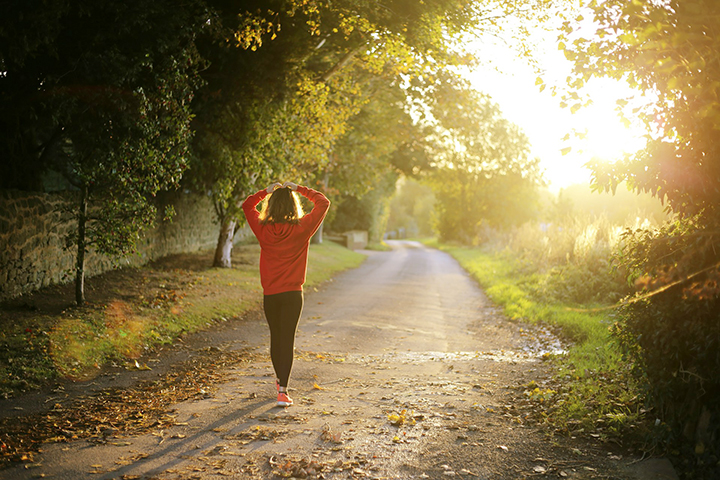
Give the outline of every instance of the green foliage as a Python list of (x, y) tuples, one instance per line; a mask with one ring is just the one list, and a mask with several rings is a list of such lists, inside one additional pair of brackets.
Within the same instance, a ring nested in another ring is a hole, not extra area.
[(537, 272), (542, 275), (532, 287), (538, 300), (544, 298), (566, 304), (606, 304), (616, 302), (629, 293), (630, 289), (622, 272), (617, 269), (614, 256), (620, 247), (622, 227), (612, 224), (604, 217), (596, 218), (578, 215), (551, 222), (539, 224), (531, 222), (498, 236), (492, 243), (497, 246), (506, 246), (508, 253), (516, 257), (532, 272)]
[(330, 195), (339, 197), (337, 212), (333, 212), (329, 220), (330, 228), (338, 233), (353, 230), (368, 230), (370, 242), (381, 242), (386, 228), (389, 198), (395, 192), (395, 184), (404, 165), (395, 165), (399, 152), (404, 150), (419, 134), (415, 124), (405, 108), (405, 92), (395, 84), (376, 87), (370, 100), (361, 108), (360, 112), (349, 120), (347, 132), (339, 139), (332, 151), (329, 162), (321, 172), (323, 188)]
[[(418, 59), (432, 47), (438, 59), (450, 58), (441, 29), (443, 25), (457, 32), (467, 28), (474, 10), (462, 8), (454, 2), (442, 2), (419, 6), (400, 5), (405, 15), (392, 17), (384, 7), (371, 3), (347, 0), (333, 3), (288, 0), (272, 2), (262, 7), (219, 5), (217, 9), (217, 32), (223, 42), (219, 48), (215, 39), (208, 39), (201, 48), (204, 57), (210, 60), (210, 67), (203, 75), (207, 83), (194, 102), (198, 128), (195, 145), (198, 176), (201, 188), (213, 195), (221, 219), (238, 217), (238, 201), (267, 182), (287, 174), (308, 177), (325, 168), (333, 151), (342, 163), (350, 151), (359, 162), (346, 161), (346, 168), (357, 165), (372, 173), (372, 165), (366, 166), (362, 162), (377, 162), (385, 155), (386, 141), (358, 142), (352, 133), (348, 134), (348, 123), (375, 92), (395, 83), (412, 68), (420, 68)], [(364, 136), (361, 117), (350, 128)], [(337, 178), (338, 189), (347, 194), (347, 186)], [(376, 150), (368, 153), (348, 147), (359, 146)], [(332, 173), (339, 174), (335, 162), (328, 166)], [(381, 83), (379, 90), (369, 83), (379, 79)], [(402, 133), (394, 128), (384, 130), (398, 136)], [(357, 179), (363, 189), (369, 182)], [(355, 187), (354, 195), (364, 194)], [(387, 107), (398, 106), (397, 99)], [(344, 144), (334, 146), (343, 137)]]
[[(360, 196), (394, 169), (414, 175), (429, 163), (428, 125), (409, 116), (435, 101), (426, 99), (441, 94), (442, 86), (452, 84), (458, 76), (450, 68), (475, 64), (474, 58), (465, 51), (463, 36), (474, 33), (480, 25), (494, 32), (500, 28), (497, 19), (504, 15), (537, 15), (549, 2), (532, 0), (520, 2), (496, 1), (480, 4), (447, 0), (419, 3), (400, 0), (382, 4), (357, 0), (331, 2), (296, 0), (277, 0), (270, 2), (212, 3), (215, 10), (213, 36), (204, 40), (200, 50), (211, 66), (202, 74), (207, 83), (194, 102), (197, 130), (194, 145), (193, 185), (214, 198), (223, 231), (231, 232), (240, 218), (238, 206), (244, 197), (273, 180), (288, 176), (320, 188), (328, 194)], [(377, 212), (383, 211), (387, 199), (378, 197)], [(527, 4), (538, 8), (525, 10), (519, 7)], [(221, 242), (231, 237), (221, 234)], [(497, 15), (486, 15), (492, 9)]]
[(397, 232), (404, 231), (406, 236), (413, 237), (430, 237), (434, 234), (433, 225), (435, 198), (431, 188), (410, 178), (402, 177), (399, 182), (395, 194), (391, 200), (387, 230)]
[[(667, 201), (675, 213), (693, 215), (705, 209), (715, 210), (718, 200), (716, 185), (720, 182), (720, 172), (716, 162), (705, 160), (717, 156), (714, 131), (720, 126), (720, 105), (716, 92), (719, 65), (715, 61), (720, 41), (712, 32), (717, 28), (720, 5), (710, 0), (656, 2), (647, 0), (629, 2), (614, 0), (605, 2), (589, 2), (588, 7), (594, 14), (596, 37), (576, 35), (569, 23), (565, 27), (564, 39), (573, 41), (565, 50), (566, 55), (575, 65), (573, 87), (579, 87), (592, 76), (607, 76), (625, 80), (632, 86), (649, 93), (645, 103), (637, 106), (633, 113), (646, 123), (651, 139), (647, 149), (617, 165), (592, 164), (597, 183), (604, 188), (613, 188), (624, 178), (636, 190), (649, 192)], [(628, 103), (622, 100), (619, 106), (623, 107)]]
[(350, 196), (342, 199), (335, 208), (336, 211), (332, 220), (328, 227), (333, 232), (341, 233), (353, 230), (368, 230), (372, 224), (372, 204), (369, 202), (363, 202), (359, 199), (355, 197)]
[(396, 173), (391, 172), (379, 179), (380, 183), (371, 190), (361, 197), (349, 196), (343, 197), (336, 207), (336, 211), (329, 223), (328, 228), (334, 232), (341, 233), (353, 230), (368, 230), (368, 240), (372, 243), (380, 243), (386, 230), (389, 199), (395, 188)]
[[(143, 228), (154, 224), (156, 211), (151, 199), (157, 192), (177, 185), (186, 166), (186, 151), (190, 136), (190, 100), (198, 82), (194, 74), (199, 65), (189, 24), (198, 17), (191, 2), (185, 9), (171, 9), (167, 2), (135, 2), (116, 3), (78, 2), (60, 9), (51, 29), (52, 34), (22, 53), (11, 48), (0, 51), (3, 73), (0, 77), (0, 130), (0, 147), (10, 153), (8, 186), (30, 188), (38, 186), (41, 173), (51, 170), (64, 176), (69, 185), (78, 192), (77, 230), (68, 237), (68, 246), (77, 246), (77, 303), (83, 304), (84, 255), (90, 247), (103, 254), (124, 255), (133, 250)], [(44, 6), (32, 4), (15, 4), (13, 15), (35, 17)]]
[[(650, 0), (589, 2), (587, 6), (594, 15), (595, 36), (578, 35), (570, 24), (565, 25), (563, 46), (567, 57), (575, 63), (572, 87), (579, 88), (593, 76), (607, 76), (624, 80), (648, 95), (632, 112), (647, 125), (649, 142), (646, 149), (614, 165), (591, 164), (598, 188), (613, 190), (622, 180), (637, 191), (648, 192), (663, 200), (676, 217), (675, 221), (658, 230), (641, 229), (627, 234), (627, 247), (620, 258), (630, 280), (636, 280), (640, 291), (623, 313), (616, 329), (628, 354), (638, 361), (639, 376), (647, 381), (650, 402), (671, 428), (668, 445), (681, 448), (687, 459), (695, 453), (692, 469), (704, 470), (720, 451), (718, 429), (720, 410), (717, 404), (717, 324), (716, 306), (720, 276), (720, 257), (717, 252), (720, 196), (720, 166), (716, 131), (720, 126), (720, 102), (717, 95), (719, 68), (717, 54), (720, 44), (715, 32), (720, 25), (720, 4), (709, 0), (655, 2)], [(629, 102), (621, 101), (618, 108), (624, 109)], [(717, 475), (717, 465), (710, 468)]]
[(408, 140), (416, 135), (416, 127), (405, 106), (406, 94), (397, 84), (382, 84), (373, 88), (372, 95), (359, 111), (347, 121), (346, 132), (337, 141), (333, 147), (327, 164), (320, 172), (326, 182), (325, 190), (332, 195), (350, 195), (361, 197), (381, 185), (385, 185), (393, 178), (397, 178), (399, 168), (394, 165), (394, 154), (404, 148)]
[(717, 399), (720, 395), (720, 362), (717, 353), (720, 349), (720, 323), (718, 315), (720, 304), (717, 300), (701, 301), (684, 296), (681, 287), (673, 287), (649, 301), (637, 302), (624, 307), (614, 332), (623, 343), (627, 355), (635, 361), (638, 367), (636, 373), (647, 392), (654, 415), (671, 428), (666, 437), (657, 439), (658, 443), (666, 442), (687, 458), (695, 454), (697, 466), (716, 464), (713, 458), (718, 453), (717, 438), (720, 426), (716, 419), (718, 414)]
[(435, 168), (428, 177), (437, 199), (437, 229), (443, 241), (458, 241), (468, 244), (476, 243), (481, 236), (481, 229), (492, 227), (503, 229), (524, 223), (536, 214), (533, 206), (537, 201), (537, 187), (542, 183), (537, 159), (529, 158), (529, 142), (517, 127), (503, 118), (498, 107), (487, 97), (467, 89), (461, 84), (442, 86), (436, 97), (431, 109), (436, 120), (438, 136), (435, 140)]
[[(8, 175), (2, 175), (5, 188), (29, 188), (39, 185), (38, 174), (50, 167), (67, 176), (72, 183), (86, 183), (103, 190), (105, 178), (117, 176), (120, 189), (128, 187), (142, 168), (140, 159), (148, 159), (147, 174), (151, 177), (158, 165), (164, 163), (160, 176), (175, 174), (178, 180), (183, 170), (175, 164), (189, 135), (189, 99), (196, 84), (193, 74), (198, 62), (186, 25), (195, 14), (190, 10), (175, 9), (172, 15), (167, 15), (168, 5), (157, 1), (151, 7), (137, 2), (101, 5), (94, 2), (80, 2), (71, 6), (59, 3), (57, 15), (42, 42), (36, 42), (31, 49), (23, 43), (23, 36), (11, 39), (0, 52), (3, 74), (0, 78), (3, 134), (0, 138), (5, 151), (9, 152)], [(16, 15), (22, 19), (45, 18), (45, 6), (15, 4), (3, 23)], [(164, 183), (158, 178), (148, 178), (148, 184)], [(37, 171), (21, 170), (28, 164)]]
[(626, 231), (622, 261), (639, 291), (622, 310), (613, 332), (621, 340), (627, 356), (637, 362), (636, 374), (643, 382), (655, 414), (669, 429), (666, 436), (661, 439), (665, 444), (688, 458), (695, 455), (695, 460), (689, 471), (704, 472), (711, 465), (720, 448), (716, 440), (720, 431), (720, 412), (716, 400), (720, 392), (720, 360), (716, 354), (720, 350), (719, 307), (716, 265), (704, 266), (716, 260), (711, 247), (704, 243), (712, 241), (700, 226), (689, 226), (685, 221), (676, 221), (656, 230), (639, 229)]
[[(218, 47), (216, 38), (208, 38), (201, 45), (201, 53), (211, 64), (203, 74), (206, 84), (198, 93), (193, 104), (196, 134), (193, 149), (192, 182), (198, 190), (211, 193), (220, 220), (241, 218), (240, 204), (247, 195), (286, 174), (292, 168), (299, 170), (316, 168), (325, 162), (332, 144), (344, 132), (346, 119), (357, 111), (358, 97), (351, 77), (333, 77), (323, 81), (318, 77), (335, 57), (312, 63), (300, 60), (313, 53), (318, 41), (312, 34), (314, 22), (301, 11), (293, 13), (280, 8), (281, 14), (275, 10), (263, 12), (266, 21), (282, 27), (274, 41), (262, 43), (262, 48), (244, 49), (242, 40), (239, 47), (226, 38)], [(238, 12), (233, 6), (219, 11), (217, 21), (226, 28), (220, 30), (220, 38), (241, 34), (232, 29), (239, 13), (241, 19), (256, 17), (259, 13)], [(242, 35), (250, 35), (246, 29)]]

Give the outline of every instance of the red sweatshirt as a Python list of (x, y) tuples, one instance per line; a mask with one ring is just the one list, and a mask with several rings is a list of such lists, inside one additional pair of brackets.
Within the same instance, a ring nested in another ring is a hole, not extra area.
[(298, 186), (297, 191), (311, 201), (314, 205), (313, 210), (301, 218), (299, 224), (281, 223), (261, 223), (256, 207), (268, 194), (266, 190), (262, 190), (248, 197), (242, 205), (248, 223), (258, 240), (261, 247), (260, 266), (261, 283), (266, 296), (291, 291), (301, 291), (306, 278), (307, 260), (310, 239), (319, 227), (327, 212), (330, 204), (329, 200), (321, 193), (305, 186)]

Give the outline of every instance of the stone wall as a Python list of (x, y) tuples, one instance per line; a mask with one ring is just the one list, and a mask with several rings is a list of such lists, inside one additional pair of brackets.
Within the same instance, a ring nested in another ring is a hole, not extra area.
[[(72, 281), (74, 277), (75, 252), (64, 249), (66, 236), (75, 225), (72, 214), (68, 208), (73, 197), (67, 194), (34, 193), (0, 190), (0, 301), (19, 296), (45, 286)], [(210, 249), (216, 245), (219, 229), (211, 202), (207, 197), (178, 192), (165, 194), (159, 198), (159, 211), (163, 212), (165, 204), (173, 204), (176, 214), (171, 222), (159, 222), (156, 228), (146, 233), (137, 253), (119, 260), (120, 265), (137, 266), (167, 255)], [(86, 276), (93, 276), (113, 268), (117, 264), (110, 258), (90, 252), (86, 259)], [(240, 231), (236, 237), (236, 241), (248, 235), (248, 231)]]

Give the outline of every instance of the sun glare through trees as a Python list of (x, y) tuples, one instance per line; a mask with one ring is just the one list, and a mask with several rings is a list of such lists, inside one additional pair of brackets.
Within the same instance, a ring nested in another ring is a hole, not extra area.
[[(498, 103), (504, 116), (519, 126), (528, 137), (533, 154), (540, 158), (540, 163), (551, 190), (556, 191), (576, 183), (590, 182), (590, 172), (586, 165), (592, 158), (612, 163), (645, 147), (646, 129), (632, 113), (632, 109), (642, 102), (646, 93), (629, 87), (626, 81), (604, 78), (594, 78), (570, 99), (563, 99), (570, 87), (567, 82), (573, 66), (557, 43), (562, 19), (582, 10), (575, 4), (575, 10), (563, 10), (562, 15), (542, 23), (524, 23), (525, 35), (519, 38), (516, 32), (519, 28), (510, 18), (502, 36), (474, 38), (467, 43), (477, 52), (480, 63), (478, 67), (468, 70), (465, 74), (475, 88), (488, 94)], [(595, 34), (585, 19), (583, 23), (591, 36)], [(567, 2), (566, 7), (575, 2)]]

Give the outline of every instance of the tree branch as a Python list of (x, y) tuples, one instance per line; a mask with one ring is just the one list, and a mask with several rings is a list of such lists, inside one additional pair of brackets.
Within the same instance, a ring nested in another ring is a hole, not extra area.
[(38, 150), (40, 150), (40, 154), (38, 158), (40, 166), (48, 155), (51, 148), (54, 145), (64, 129), (63, 125), (58, 125), (54, 131), (49, 139), (43, 144), (38, 147)]
[(566, 308), (570, 311), (583, 312), (598, 312), (612, 310), (619, 307), (633, 304), (659, 294), (671, 288), (688, 281), (697, 276), (720, 267), (720, 261), (706, 268), (702, 269), (684, 277), (662, 286), (650, 292), (622, 301), (610, 306), (590, 309)]
[(319, 81), (325, 83), (333, 76), (348, 64), (352, 61), (356, 54), (360, 52), (366, 45), (366, 43), (362, 43), (348, 52), (332, 67), (318, 78)]

